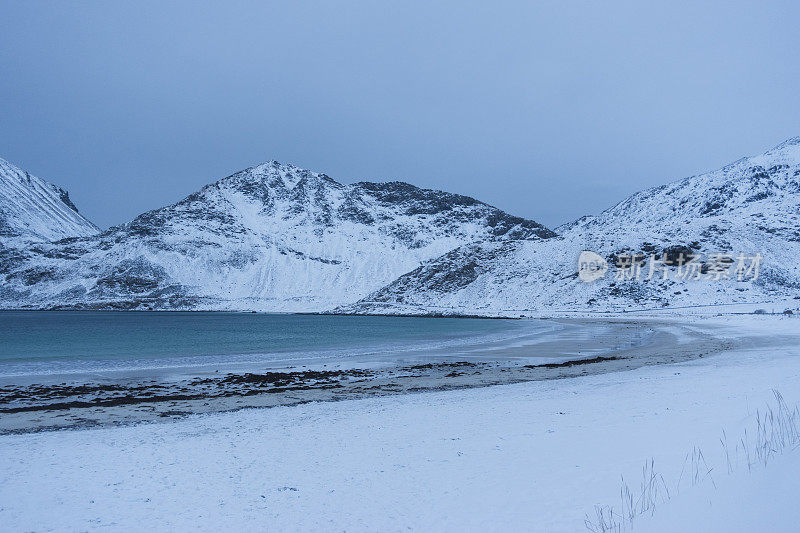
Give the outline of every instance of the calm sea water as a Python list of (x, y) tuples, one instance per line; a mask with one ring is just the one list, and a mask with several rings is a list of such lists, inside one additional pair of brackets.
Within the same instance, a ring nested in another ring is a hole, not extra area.
[(499, 320), (249, 314), (245, 313), (180, 312), (0, 311), (0, 376), (127, 369), (214, 365), (226, 363), (316, 361), (386, 355), (390, 353), (439, 351), (472, 345), (510, 341), (542, 328), (527, 321)]

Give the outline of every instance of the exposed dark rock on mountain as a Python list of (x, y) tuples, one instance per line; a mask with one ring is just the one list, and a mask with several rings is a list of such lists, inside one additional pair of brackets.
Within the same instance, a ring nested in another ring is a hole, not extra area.
[[(772, 301), (800, 297), (800, 138), (791, 139), (759, 156), (745, 158), (716, 171), (639, 192), (597, 216), (585, 216), (556, 230), (561, 236), (543, 241), (515, 241), (500, 245), (493, 243), (465, 246), (426, 263), (342, 311), (368, 313), (425, 313), (430, 312), (485, 313), (620, 310)], [(608, 273), (600, 280), (585, 284), (578, 277), (578, 258), (582, 250), (594, 251), (608, 261)], [(759, 253), (758, 275), (737, 276), (740, 256), (751, 267)], [(689, 259), (694, 259), (699, 279), (687, 275)], [(638, 279), (634, 279), (628, 267), (641, 268)]]
[(96, 235), (90, 235), (0, 252), (2, 282), (0, 304), (4, 307), (165, 309), (249, 309), (275, 311), (320, 311), (357, 300), (425, 262), (464, 244), (522, 239), (542, 240), (555, 234), (535, 222), (515, 217), (469, 197), (415, 187), (400, 182), (341, 184), (330, 177), (274, 161), (242, 171), (206, 186), (176, 204), (142, 214), (131, 221)]

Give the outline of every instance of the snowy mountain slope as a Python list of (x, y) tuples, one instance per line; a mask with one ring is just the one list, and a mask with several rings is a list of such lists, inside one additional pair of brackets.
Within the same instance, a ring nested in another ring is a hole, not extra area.
[(68, 237), (90, 236), (99, 232), (98, 228), (79, 213), (66, 191), (48, 182), (36, 177), (0, 158), (0, 246), (23, 246), (31, 242), (59, 240)]
[(0, 258), (4, 280), (0, 294), (1, 307), (55, 307), (241, 309), (276, 311), (319, 311), (338, 305), (353, 302), (425, 262), (463, 244), (479, 241), (550, 238), (554, 233), (532, 221), (517, 218), (468, 197), (422, 189), (401, 182), (342, 185), (326, 175), (272, 162), (242, 171), (207, 186), (174, 205), (144, 213), (132, 221), (96, 236), (34, 246), (27, 250), (9, 252)]
[[(761, 155), (740, 160), (721, 169), (637, 193), (599, 215), (586, 217), (559, 228), (560, 237), (539, 242), (486, 243), (460, 249), (427, 263), (343, 311), (379, 313), (388, 312), (419, 313), (441, 311), (500, 313), (516, 311), (546, 312), (551, 310), (578, 311), (635, 309), (769, 301), (779, 297), (792, 298), (800, 296), (800, 136), (787, 141)], [(609, 262), (609, 270), (602, 279), (586, 284), (578, 278), (578, 258), (582, 250), (594, 251)], [(642, 268), (636, 280), (629, 266), (635, 258)], [(698, 271), (681, 261), (681, 253), (684, 261), (694, 255)], [(665, 251), (668, 266), (649, 260), (651, 255), (663, 260)], [(721, 266), (725, 273), (715, 274), (715, 266)], [(746, 270), (758, 264), (758, 274)], [(735, 271), (742, 261), (741, 279)]]

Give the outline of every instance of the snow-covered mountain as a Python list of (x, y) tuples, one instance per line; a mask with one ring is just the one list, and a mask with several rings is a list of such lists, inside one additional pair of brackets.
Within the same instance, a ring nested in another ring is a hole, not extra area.
[[(340, 311), (377, 313), (454, 311), (464, 313), (492, 313), (639, 309), (753, 302), (800, 297), (800, 136), (787, 141), (761, 155), (740, 160), (718, 170), (640, 192), (596, 216), (585, 217), (557, 229), (561, 236), (543, 241), (516, 241), (472, 244), (449, 252), (419, 267), (356, 304)], [(578, 259), (583, 250), (595, 252), (608, 262), (608, 272), (598, 281), (584, 282), (578, 277)], [(631, 264), (641, 265), (637, 276)]]
[(99, 229), (79, 213), (66, 191), (48, 182), (36, 177), (0, 158), (0, 247), (14, 247), (25, 246), (33, 242), (51, 241), (71, 237), (83, 237), (98, 233)]
[(555, 233), (532, 221), (518, 218), (469, 197), (418, 188), (401, 182), (341, 184), (327, 176), (274, 161), (241, 171), (207, 186), (174, 205), (144, 213), (132, 221), (97, 235), (37, 244), (26, 249), (5, 250), (0, 257), (0, 307), (37, 307), (243, 309), (275, 311), (320, 311), (356, 301), (425, 262), (464, 244), (522, 239), (539, 240), (552, 237)]

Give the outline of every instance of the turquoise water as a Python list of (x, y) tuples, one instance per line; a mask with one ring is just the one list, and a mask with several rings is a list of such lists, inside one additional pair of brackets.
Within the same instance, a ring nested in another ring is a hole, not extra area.
[(353, 358), (390, 353), (439, 350), (471, 344), (500, 341), (531, 333), (532, 325), (523, 321), (468, 319), (292, 315), (200, 312), (103, 312), (79, 311), (0, 311), (0, 375), (39, 374), (117, 369), (154, 368), (271, 361), (316, 361)]

